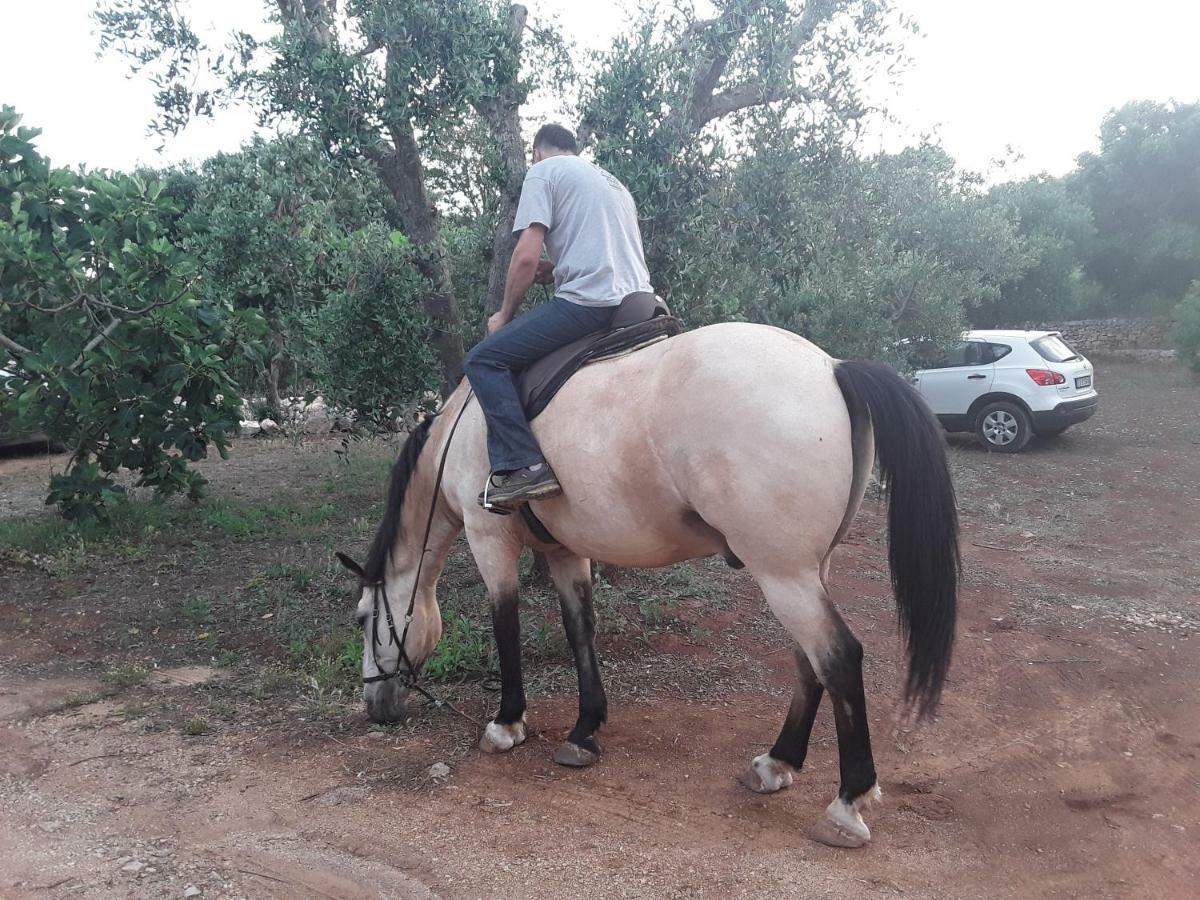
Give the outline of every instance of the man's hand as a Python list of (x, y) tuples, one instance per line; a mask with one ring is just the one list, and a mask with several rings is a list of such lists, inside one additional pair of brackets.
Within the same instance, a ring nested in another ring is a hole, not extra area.
[(502, 310), (490, 316), (487, 322), (487, 331), (489, 336), (495, 333), (510, 322), (512, 317), (506, 314)]
[(548, 260), (539, 260), (534, 279), (535, 283), (542, 285), (550, 285), (554, 283), (554, 264)]

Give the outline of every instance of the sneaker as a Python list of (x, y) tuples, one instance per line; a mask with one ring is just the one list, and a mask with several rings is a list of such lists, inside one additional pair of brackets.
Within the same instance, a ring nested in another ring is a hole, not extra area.
[(481, 493), (478, 498), (479, 505), (486, 507), (493, 506), (511, 509), (517, 507), (526, 502), (551, 498), (562, 494), (562, 488), (548, 463), (540, 463), (535, 466), (522, 468), (502, 475), (492, 475), (486, 494)]

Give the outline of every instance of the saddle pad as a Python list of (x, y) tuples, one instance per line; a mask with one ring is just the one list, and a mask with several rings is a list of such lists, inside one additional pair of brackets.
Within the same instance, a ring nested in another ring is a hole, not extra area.
[(518, 378), (518, 386), (526, 416), (531, 421), (544, 410), (557, 392), (578, 369), (590, 363), (629, 353), (679, 334), (684, 330), (682, 321), (670, 315), (662, 314), (634, 324), (612, 330), (587, 335), (553, 352), (522, 372)]

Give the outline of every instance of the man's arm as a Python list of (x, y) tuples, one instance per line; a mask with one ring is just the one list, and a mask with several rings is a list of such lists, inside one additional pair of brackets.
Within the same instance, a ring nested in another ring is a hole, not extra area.
[(522, 231), (512, 256), (506, 279), (505, 293), (501, 309), (488, 319), (488, 333), (490, 334), (507, 324), (514, 318), (526, 294), (532, 285), (537, 274), (546, 228), (541, 224), (533, 223)]

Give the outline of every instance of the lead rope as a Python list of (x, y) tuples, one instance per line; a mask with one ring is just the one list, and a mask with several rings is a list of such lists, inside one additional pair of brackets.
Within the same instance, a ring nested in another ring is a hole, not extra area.
[[(390, 680), (404, 675), (404, 666), (409, 670), (405, 686), (420, 693), (440, 708), (445, 707), (482, 730), (485, 726), (480, 721), (418, 683), (418, 677), (407, 655), (405, 644), (412, 619), (425, 556), (428, 552), (427, 544), (437, 506), (450, 446), (460, 421), (474, 395), (472, 388), (468, 393), (447, 437), (441, 456), (434, 485), (433, 496), (428, 514), (417, 568), (401, 634), (397, 636), (394, 618), (384, 583), (371, 585), (375, 593), (375, 608), (372, 626), (372, 653), (379, 675), (362, 678), (362, 683), (367, 684)], [(396, 669), (387, 674), (379, 664), (376, 649), (380, 645), (378, 637), (379, 607), (381, 599), (388, 626), (389, 645), (396, 643), (399, 654)]]

